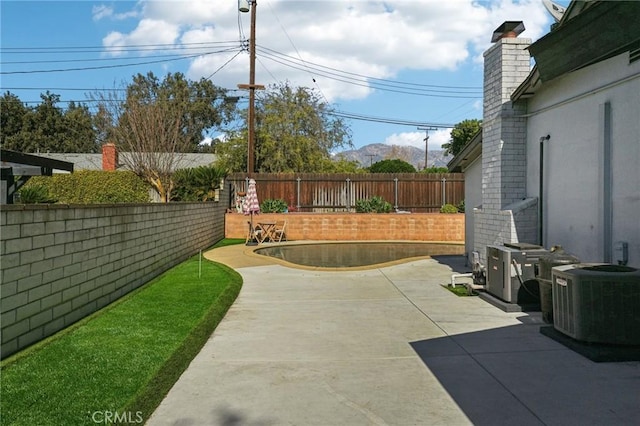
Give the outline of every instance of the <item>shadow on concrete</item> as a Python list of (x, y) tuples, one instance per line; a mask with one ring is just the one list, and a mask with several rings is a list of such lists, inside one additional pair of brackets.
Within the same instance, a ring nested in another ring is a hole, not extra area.
[(213, 411), (214, 419), (211, 425), (224, 426), (270, 426), (278, 424), (274, 419), (269, 419), (267, 418), (250, 420), (248, 416), (236, 410), (233, 410), (227, 407), (221, 407)]
[(431, 258), (435, 260), (439, 263), (445, 265), (449, 267), (456, 273), (467, 273), (472, 271), (471, 266), (468, 266), (466, 257), (463, 255), (432, 255)]
[(564, 347), (540, 333), (540, 324), (523, 324), (412, 342), (411, 346), (474, 425), (574, 425), (637, 424), (640, 414), (638, 399), (640, 392), (640, 363), (595, 363)]

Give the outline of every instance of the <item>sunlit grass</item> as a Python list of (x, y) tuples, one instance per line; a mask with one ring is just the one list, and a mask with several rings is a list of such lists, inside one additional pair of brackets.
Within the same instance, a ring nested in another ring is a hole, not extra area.
[(129, 415), (131, 420), (147, 419), (204, 344), (237, 296), (242, 283), (240, 275), (226, 266), (205, 260), (200, 264), (197, 256), (170, 270), (138, 290), (74, 326), (31, 348), (25, 350), (2, 362), (1, 389), (1, 425), (71, 425), (94, 424), (97, 419), (103, 421), (105, 412)]

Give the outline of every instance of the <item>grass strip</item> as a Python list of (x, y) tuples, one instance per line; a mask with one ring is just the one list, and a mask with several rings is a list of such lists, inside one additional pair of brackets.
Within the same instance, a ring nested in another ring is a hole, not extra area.
[(463, 284), (453, 287), (450, 285), (445, 284), (441, 286), (460, 297), (472, 296), (476, 296), (479, 294), (475, 291), (469, 291), (469, 289)]
[(81, 425), (100, 423), (141, 423), (148, 418), (207, 340), (239, 293), (242, 282), (240, 275), (228, 267), (195, 256), (161, 275), (149, 283), (86, 319), (39, 344), (25, 350), (2, 362), (1, 381), (2, 388), (0, 425)]

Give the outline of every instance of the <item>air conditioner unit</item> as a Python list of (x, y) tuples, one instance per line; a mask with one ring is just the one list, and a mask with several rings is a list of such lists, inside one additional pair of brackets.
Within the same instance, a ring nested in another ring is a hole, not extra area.
[(631, 267), (606, 264), (578, 264), (558, 266), (552, 268), (552, 285), (554, 329), (579, 341), (607, 344), (640, 345), (640, 270)]
[(501, 246), (486, 246), (486, 253), (487, 262), (486, 273), (487, 282), (486, 291), (506, 302), (517, 304), (530, 304), (539, 303), (539, 294), (534, 293), (538, 290), (521, 286), (521, 281), (533, 280), (536, 276), (540, 257), (549, 254), (549, 251), (540, 246), (526, 243), (506, 243)]

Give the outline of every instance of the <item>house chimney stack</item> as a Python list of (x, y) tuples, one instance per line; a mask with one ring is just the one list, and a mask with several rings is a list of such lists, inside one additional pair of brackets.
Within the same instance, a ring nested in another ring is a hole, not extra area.
[(507, 38), (515, 38), (525, 30), (524, 25), (522, 21), (506, 21), (498, 27), (494, 32), (492, 36), (491, 42), (494, 43), (502, 39)]
[(111, 143), (107, 143), (102, 146), (102, 169), (109, 171), (116, 171), (118, 164), (118, 155), (117, 150), (115, 144)]
[[(526, 143), (527, 131), (525, 114), (526, 107), (525, 103), (512, 101), (511, 95), (528, 76), (530, 71), (530, 57), (527, 48), (532, 40), (518, 37), (525, 29), (522, 21), (506, 21), (495, 30), (491, 39), (493, 43), (484, 53), (484, 83), (482, 137), (482, 207), (474, 210), (474, 250), (479, 253), (481, 263), (486, 264), (486, 246), (518, 241), (535, 242), (535, 228), (530, 232), (522, 226), (527, 225), (529, 216), (523, 217), (523, 210), (513, 210), (514, 203), (520, 203), (527, 195)], [(525, 212), (534, 214), (532, 222), (536, 224), (535, 207)], [(529, 234), (533, 237), (533, 241), (529, 241)]]

